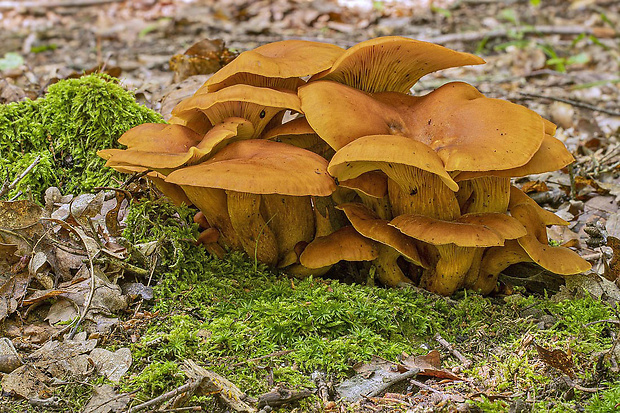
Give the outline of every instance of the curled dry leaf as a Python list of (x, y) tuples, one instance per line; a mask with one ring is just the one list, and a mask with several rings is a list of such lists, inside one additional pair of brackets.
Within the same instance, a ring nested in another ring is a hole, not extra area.
[(420, 371), (419, 375), (423, 376), (434, 377), (441, 379), (455, 380), (460, 381), (463, 379), (449, 371), (441, 368), (441, 357), (439, 351), (433, 350), (427, 354), (422, 356), (410, 356), (406, 357), (402, 360), (402, 364), (412, 369), (418, 368)]
[(566, 353), (561, 350), (557, 349), (552, 350), (548, 350), (538, 344), (534, 343), (536, 349), (540, 358), (548, 365), (557, 369), (561, 371), (567, 375), (572, 379), (576, 378), (574, 371), (574, 365), (570, 357)]

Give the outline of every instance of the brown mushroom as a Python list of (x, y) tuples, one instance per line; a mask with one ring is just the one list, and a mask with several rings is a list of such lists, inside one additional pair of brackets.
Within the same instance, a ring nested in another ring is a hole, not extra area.
[(211, 76), (197, 93), (214, 92), (233, 85), (242, 84), (281, 89), (296, 90), (299, 85), (304, 83), (300, 78), (318, 73), (330, 68), (335, 60), (343, 53), (344, 49), (332, 44), (298, 40), (287, 40), (270, 43), (242, 53), (230, 63)]
[(466, 276), (474, 260), (476, 251), (481, 248), (503, 245), (504, 240), (517, 238), (524, 235), (525, 230), (519, 222), (508, 215), (496, 213), (485, 213), (481, 214), (466, 214), (454, 221), (444, 221), (420, 215), (401, 215), (393, 219), (390, 224), (405, 234), (427, 244), (424, 255), (430, 260), (430, 267), (422, 273), (421, 286), (433, 292), (448, 296), (452, 294), (458, 289), (465, 286)]
[(246, 140), (232, 143), (206, 161), (198, 165), (180, 169), (169, 174), (166, 181), (181, 185), (196, 205), (200, 207), (201, 192), (212, 190), (226, 191), (228, 212), (233, 226), (246, 253), (264, 263), (275, 265), (281, 260), (301, 241), (311, 242), (315, 230), (310, 195), (329, 196), (335, 188), (335, 184), (326, 171), (327, 161), (314, 153), (286, 144), (264, 140)]
[(403, 93), (407, 93), (411, 88), (422, 76), (435, 71), (452, 67), (481, 64), (486, 63), (483, 59), (467, 53), (458, 52), (435, 44), (396, 36), (385, 36), (361, 42), (347, 50), (338, 58), (330, 69), (313, 77), (311, 81), (320, 79), (336, 81), (366, 92), (378, 92), (391, 91)]
[[(236, 84), (212, 93), (197, 94), (180, 102), (172, 111), (173, 116), (202, 135), (210, 129), (210, 125), (214, 125), (227, 118), (234, 117), (244, 118), (251, 122), (254, 127), (253, 139), (259, 137), (265, 128), (276, 115), (281, 115), (287, 110), (301, 112), (299, 99), (295, 93), (291, 92), (240, 84)], [(190, 125), (200, 125), (195, 127)], [(208, 122), (204, 120), (205, 116)]]
[(413, 283), (402, 271), (398, 265), (397, 260), (400, 256), (417, 266), (426, 267), (426, 263), (419, 253), (414, 240), (408, 237), (395, 228), (389, 225), (389, 221), (380, 218), (365, 205), (358, 203), (348, 203), (336, 207), (343, 211), (355, 229), (362, 235), (378, 242), (378, 255), (373, 262), (376, 268), (378, 279), (386, 286), (397, 286), (405, 284)]
[(361, 235), (351, 226), (345, 226), (334, 232), (325, 236), (318, 237), (308, 244), (300, 255), (300, 260), (301, 266), (293, 266), (289, 272), (296, 276), (321, 275), (325, 274), (333, 265), (341, 261), (371, 261), (377, 258), (379, 254), (377, 243)]
[(381, 169), (388, 177), (388, 194), (394, 216), (405, 214), (419, 214), (447, 220), (452, 220), (460, 216), (459, 206), (454, 193), (458, 186), (444, 169), (442, 161), (430, 147), (422, 143), (403, 136), (393, 135), (373, 135), (359, 138), (337, 151), (329, 164), (328, 171), (340, 181), (352, 179), (366, 172)]
[(449, 83), (422, 97), (416, 97), (394, 92), (378, 93), (371, 95), (338, 83), (319, 81), (309, 83), (299, 89), (302, 109), (309, 123), (321, 138), (336, 150), (363, 136), (380, 134), (405, 136), (423, 143), (432, 148), (443, 162), (447, 171), (483, 171), (516, 168), (526, 164), (539, 149), (545, 136), (545, 122), (538, 114), (524, 107), (502, 100), (487, 98), (470, 85), (459, 82)]

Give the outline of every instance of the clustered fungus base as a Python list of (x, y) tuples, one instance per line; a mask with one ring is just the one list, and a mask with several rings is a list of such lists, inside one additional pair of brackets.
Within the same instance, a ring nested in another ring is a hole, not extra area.
[(566, 224), (510, 184), (510, 178), (562, 168), (574, 160), (562, 143), (554, 137), (555, 125), (526, 108), (503, 100), (486, 98), (472, 86), (461, 82), (451, 82), (424, 96), (411, 96), (410, 89), (423, 75), (445, 68), (484, 63), (481, 58), (424, 42), (398, 37), (382, 37), (361, 43), (347, 50), (332, 45), (294, 40), (271, 43), (243, 53), (209, 79), (196, 93), (178, 104), (169, 125), (142, 125), (129, 131), (118, 141), (128, 149), (100, 151), (109, 166), (123, 172), (150, 171), (149, 178), (176, 203), (191, 203), (200, 210), (195, 219), (204, 230), (199, 239), (212, 254), (221, 257), (225, 250), (244, 250), (249, 257), (299, 277), (324, 275), (339, 261), (370, 262), (380, 283), (389, 286), (414, 284), (445, 296), (465, 287), (487, 294), (495, 290), (499, 273), (511, 264), (528, 260), (558, 274), (567, 275), (584, 272), (591, 266), (570, 249), (547, 245), (546, 225)]

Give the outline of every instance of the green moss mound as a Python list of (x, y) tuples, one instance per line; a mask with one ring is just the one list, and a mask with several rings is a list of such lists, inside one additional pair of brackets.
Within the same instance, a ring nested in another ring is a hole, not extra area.
[(38, 200), (48, 187), (57, 186), (65, 193), (78, 193), (88, 191), (95, 187), (109, 185), (112, 176), (118, 176), (112, 169), (103, 167), (104, 161), (96, 155), (97, 150), (120, 146), (115, 142), (124, 132), (142, 123), (159, 123), (163, 121), (159, 114), (137, 103), (133, 94), (119, 85), (118, 80), (104, 74), (95, 74), (76, 79), (62, 80), (51, 86), (45, 96), (34, 101), (29, 100), (0, 106), (0, 173), (2, 179), (14, 180), (40, 154), (41, 160), (35, 169), (24, 178), (9, 196), (14, 196), (19, 192), (32, 194), (33, 199)]

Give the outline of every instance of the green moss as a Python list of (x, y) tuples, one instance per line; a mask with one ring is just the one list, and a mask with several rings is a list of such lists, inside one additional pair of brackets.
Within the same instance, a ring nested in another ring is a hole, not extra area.
[(103, 168), (104, 161), (96, 155), (97, 150), (119, 146), (115, 141), (127, 130), (142, 123), (153, 122), (162, 122), (161, 116), (136, 102), (132, 93), (123, 89), (114, 78), (100, 74), (75, 79), (63, 80), (49, 87), (46, 96), (33, 101), (28, 100), (0, 106), (0, 174), (12, 180), (28, 166), (38, 154), (43, 159), (9, 196), (13, 196), (19, 191), (32, 193), (37, 201), (48, 186), (59, 186), (64, 193), (78, 193), (88, 191), (94, 187), (108, 185), (115, 174), (110, 168)]
[(586, 412), (593, 413), (610, 413), (617, 412), (620, 408), (620, 383), (616, 382), (611, 384), (611, 386), (606, 390), (600, 393), (595, 394), (590, 401), (590, 402), (586, 407)]

